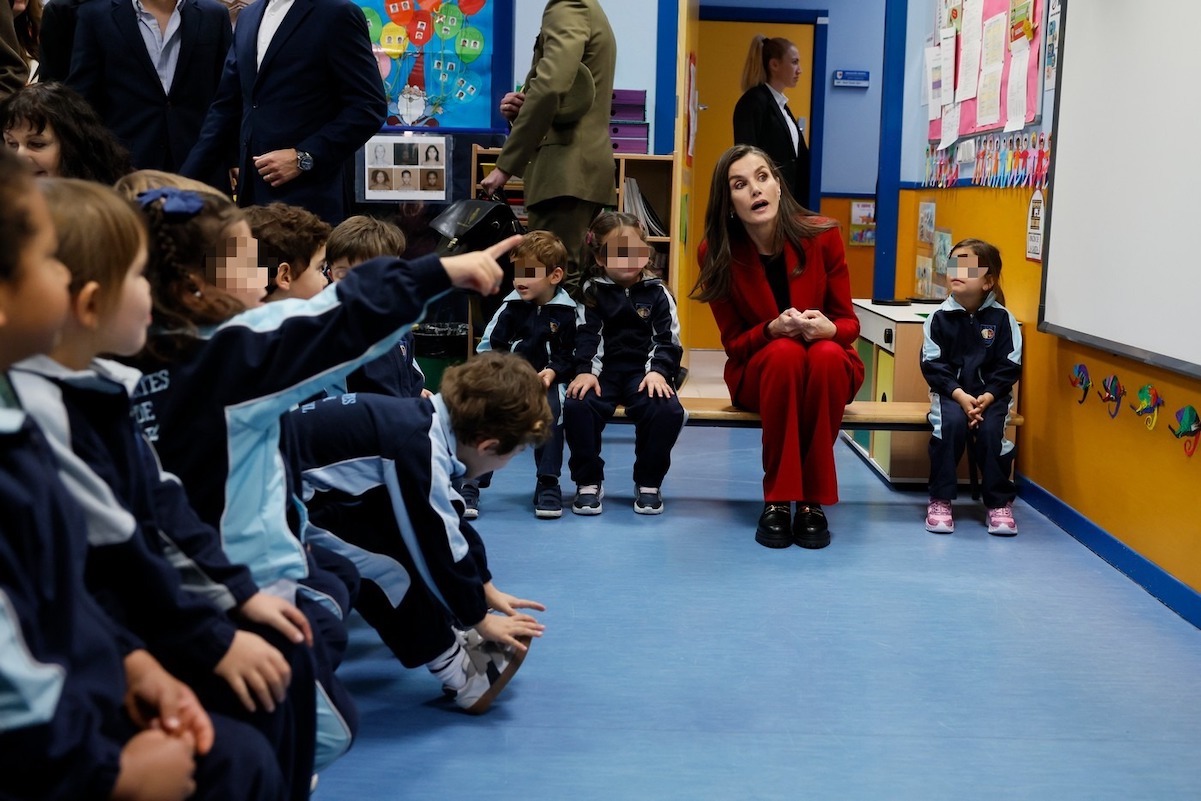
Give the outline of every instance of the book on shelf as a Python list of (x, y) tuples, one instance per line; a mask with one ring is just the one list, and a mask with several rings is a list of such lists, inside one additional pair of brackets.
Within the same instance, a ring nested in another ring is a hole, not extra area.
[(664, 237), (668, 235), (665, 227), (653, 208), (646, 200), (641, 193), (636, 179), (632, 177), (626, 177), (624, 182), (621, 211), (632, 214), (640, 220), (650, 236)]

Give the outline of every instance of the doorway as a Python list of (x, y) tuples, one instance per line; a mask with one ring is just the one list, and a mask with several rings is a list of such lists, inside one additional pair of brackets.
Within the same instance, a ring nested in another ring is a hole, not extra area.
[[(791, 110), (804, 120), (804, 134), (813, 158), (811, 197), (800, 201), (804, 205), (820, 209), (820, 167), (822, 110), (824, 106), (825, 12), (733, 7), (701, 7), (698, 28), (696, 87), (699, 105), (692, 169), (693, 181), (687, 226), (690, 233), (688, 249), (680, 262), (682, 296), (691, 290), (697, 274), (696, 249), (703, 237), (703, 227), (713, 169), (720, 155), (733, 144), (733, 109), (741, 95), (740, 80), (745, 59), (754, 34), (785, 38), (797, 45), (803, 73), (797, 87), (787, 93)], [(685, 348), (721, 349), (720, 336), (706, 305), (681, 297), (681, 318), (690, 321), (685, 330)]]

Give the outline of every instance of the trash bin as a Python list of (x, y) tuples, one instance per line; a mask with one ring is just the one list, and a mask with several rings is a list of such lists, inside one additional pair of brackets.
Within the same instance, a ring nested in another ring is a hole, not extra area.
[(425, 376), (425, 387), (434, 392), (438, 392), (443, 372), (447, 367), (464, 362), (468, 354), (468, 324), (464, 322), (438, 322), (419, 324), (413, 328), (415, 357)]

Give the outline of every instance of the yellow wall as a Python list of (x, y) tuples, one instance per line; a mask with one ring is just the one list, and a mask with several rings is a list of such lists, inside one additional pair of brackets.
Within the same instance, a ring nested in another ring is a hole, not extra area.
[[(898, 298), (913, 294), (918, 202), (935, 201), (937, 227), (950, 229), (954, 241), (971, 235), (999, 246), (1004, 261), (1003, 282), (1007, 306), (1023, 324), (1024, 360), (1020, 409), (1027, 421), (1018, 434), (1018, 471), (1113, 536), (1194, 589), (1201, 592), (1201, 517), (1195, 504), (1201, 487), (1201, 455), (1186, 457), (1181, 443), (1167, 431), (1176, 411), (1187, 403), (1201, 409), (1201, 382), (1037, 331), (1042, 265), (1025, 259), (1025, 220), (1030, 190), (968, 188), (935, 191), (906, 189), (900, 196), (896, 292)], [(1140, 386), (1152, 382), (1166, 401), (1152, 432), (1129, 408)], [(1115, 420), (1095, 393), (1105, 377), (1116, 373), (1129, 393)], [(1069, 384), (1068, 377), (1076, 363), (1085, 363), (1096, 386), (1083, 406), (1076, 403), (1081, 393)], [(1082, 287), (1082, 302), (1087, 302), (1087, 287)]]
[(849, 243), (851, 203), (864, 199), (856, 199), (841, 197), (822, 197), (820, 211), (823, 215), (839, 221), (851, 280), (852, 298), (871, 298), (873, 282), (875, 247), (851, 247)]

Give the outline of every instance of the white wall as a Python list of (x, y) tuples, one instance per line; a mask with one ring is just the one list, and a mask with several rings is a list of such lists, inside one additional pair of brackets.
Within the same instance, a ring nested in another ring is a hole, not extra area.
[[(651, 124), (649, 133), (652, 144), (655, 138), (654, 119), (657, 46), (657, 6), (649, 0), (603, 0), (602, 4), (618, 42), (618, 54), (614, 88), (643, 90), (647, 91), (647, 119)], [(520, 83), (528, 72), (531, 62), (533, 43), (539, 31), (545, 0), (515, 0), (514, 83)], [(675, 0), (659, 0), (659, 2), (671, 2), (675, 6)]]
[[(742, 6), (755, 9), (826, 10), (829, 14), (825, 112), (822, 169), (822, 192), (875, 194), (878, 165), (883, 68), (884, 23), (886, 0), (715, 0), (708, 2), (702, 1), (700, 6)], [(869, 89), (833, 88), (831, 74), (835, 69), (868, 70), (872, 76)]]

